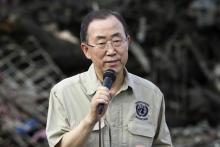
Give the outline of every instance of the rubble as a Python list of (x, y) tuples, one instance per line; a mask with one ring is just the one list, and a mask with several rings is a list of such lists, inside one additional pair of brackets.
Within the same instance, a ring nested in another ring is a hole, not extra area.
[(70, 0), (54, 1), (52, 4), (50, 0), (38, 1), (26, 1), (18, 0), (14, 1), (0, 0), (0, 112), (0, 146), (20, 147), (33, 146), (48, 146), (45, 136), (45, 126), (49, 92), (52, 86), (63, 78), (86, 70), (90, 63), (84, 57), (79, 47), (79, 28), (82, 17), (91, 9), (108, 8), (112, 8), (119, 11), (124, 17), (128, 23), (130, 32), (133, 37), (131, 47), (129, 50), (129, 60), (127, 66), (128, 70), (135, 74), (148, 79), (159, 86), (165, 97), (167, 122), (170, 129), (175, 147), (219, 147), (220, 103), (220, 53), (219, 49), (220, 43), (220, 30), (219, 26), (220, 18), (220, 3), (215, 0), (198, 0), (188, 1), (184, 0), (172, 1), (162, 1), (158, 0), (138, 1), (124, 0), (104, 1)]
[(201, 121), (200, 123), (194, 126), (190, 125), (192, 126), (173, 128), (171, 131), (173, 142), (175, 147), (219, 147), (220, 145), (220, 127), (219, 127), (215, 129), (209, 126), (208, 122), (206, 121)]
[[(0, 81), (1, 85), (0, 90), (0, 115), (1, 113), (0, 122), (0, 126), (1, 130), (0, 135), (0, 146), (11, 146), (9, 147), (18, 146), (24, 147), (27, 146), (47, 146), (47, 142), (45, 133), (45, 129), (47, 112), (49, 92), (51, 88), (55, 83), (64, 78), (64, 74), (57, 67), (53, 62), (48, 54), (41, 48), (37, 45), (37, 41), (33, 38), (31, 36), (27, 42), (26, 46), (20, 46), (11, 40), (10, 39), (10, 44), (2, 44), (0, 52), (0, 60), (1, 58), (0, 67)], [(8, 41), (7, 39), (4, 41)]]

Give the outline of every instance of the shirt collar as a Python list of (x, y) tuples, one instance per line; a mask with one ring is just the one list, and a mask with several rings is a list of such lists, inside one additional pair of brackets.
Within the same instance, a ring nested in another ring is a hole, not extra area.
[(124, 68), (124, 75), (125, 79), (124, 77), (124, 82), (121, 88), (118, 92), (119, 93), (122, 91), (128, 90), (129, 88), (133, 89), (134, 86), (132, 77), (130, 73), (128, 72), (126, 68)]
[(86, 73), (86, 83), (85, 81), (84, 86), (86, 88), (86, 92), (89, 96), (90, 95), (94, 94), (99, 86), (101, 86), (101, 82), (98, 78), (95, 71), (94, 64), (91, 64), (87, 72)]

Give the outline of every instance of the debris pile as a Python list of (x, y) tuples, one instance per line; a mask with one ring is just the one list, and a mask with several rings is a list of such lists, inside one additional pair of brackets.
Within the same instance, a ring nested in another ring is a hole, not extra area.
[[(9, 147), (18, 146), (22, 147), (29, 146), (47, 146), (47, 142), (45, 134), (45, 128), (47, 112), (49, 91), (53, 85), (64, 77), (63, 73), (57, 67), (50, 58), (50, 56), (39, 46), (34, 38), (30, 38), (26, 43), (26, 45), (20, 46), (11, 40), (6, 39), (2, 41), (0, 53), (0, 84), (1, 82), (0, 91), (0, 115), (1, 113), (0, 122), (0, 146), (11, 146)], [(10, 40), (10, 44), (6, 43)], [(7, 41), (4, 43), (2, 42)]]
[(171, 131), (173, 142), (175, 146), (176, 147), (219, 147), (220, 145), (220, 127), (219, 127), (215, 129), (209, 126), (208, 122), (206, 121), (201, 121), (197, 126), (193, 126), (183, 127), (173, 128)]
[[(70, 76), (86, 70), (90, 64), (83, 55), (79, 47), (79, 32), (81, 20), (90, 9), (109, 8), (119, 11), (123, 16), (128, 24), (132, 40), (129, 51), (129, 58), (127, 66), (128, 70), (135, 74), (148, 79), (160, 87), (165, 96), (167, 121), (172, 133), (174, 145), (178, 147), (200, 147), (219, 147), (220, 105), (220, 52), (219, 48), (220, 44), (220, 1), (214, 0), (177, 0), (179, 1), (143, 0), (136, 1), (126, 0), (105, 0), (107, 1), (69, 0), (56, 1), (46, 0), (42, 1), (36, 0), (30, 1), (18, 0), (12, 1), (0, 0), (0, 112), (1, 115), (0, 120), (0, 146), (47, 146), (45, 139), (45, 128), (47, 108), (49, 91), (54, 84), (66, 76)], [(205, 126), (202, 122), (206, 121)]]

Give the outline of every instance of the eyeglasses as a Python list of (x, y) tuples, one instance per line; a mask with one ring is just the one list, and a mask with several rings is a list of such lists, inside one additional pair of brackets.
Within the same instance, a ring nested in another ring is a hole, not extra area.
[(101, 49), (106, 49), (106, 47), (109, 42), (110, 41), (111, 44), (113, 48), (117, 48), (123, 45), (123, 43), (127, 41), (127, 37), (126, 39), (120, 38), (121, 39), (116, 38), (118, 39), (110, 39), (112, 40), (107, 41), (102, 41), (98, 43), (97, 43), (94, 45), (89, 44), (87, 43), (88, 46)]

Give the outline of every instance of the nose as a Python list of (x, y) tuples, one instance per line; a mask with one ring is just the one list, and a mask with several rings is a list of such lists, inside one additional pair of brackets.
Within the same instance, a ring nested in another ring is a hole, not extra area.
[(111, 42), (108, 42), (106, 45), (107, 55), (112, 56), (116, 54), (116, 51)]
[(105, 48), (106, 48), (107, 50), (110, 45), (112, 49), (113, 47), (113, 45), (111, 41), (108, 41), (106, 44)]

